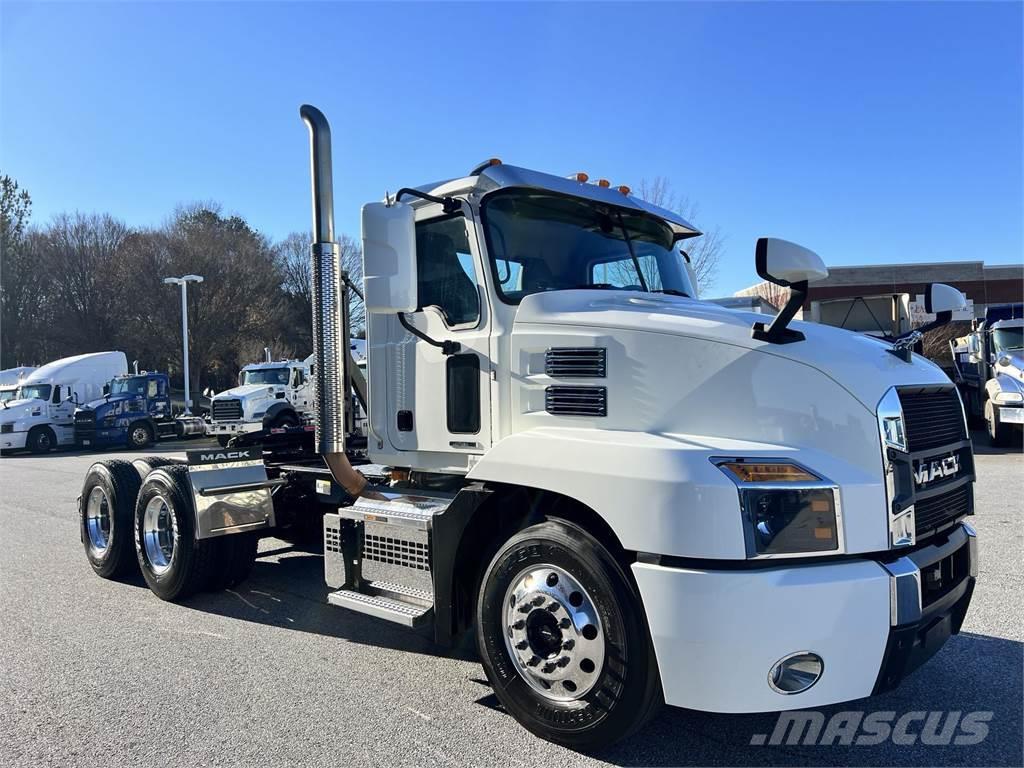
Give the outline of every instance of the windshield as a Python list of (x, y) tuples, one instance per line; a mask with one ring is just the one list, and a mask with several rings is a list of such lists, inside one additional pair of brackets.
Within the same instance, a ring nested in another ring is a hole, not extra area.
[(111, 394), (124, 394), (143, 395), (146, 390), (146, 385), (147, 379), (144, 377), (132, 377), (130, 378), (119, 378), (113, 380), (111, 388)]
[(516, 304), (531, 293), (578, 288), (603, 288), (674, 293), (696, 296), (682, 257), (673, 247), (674, 240), (671, 228), (659, 219), (581, 199), (543, 192), (513, 190), (491, 194), (484, 202), (483, 211), (489, 256), (499, 295), (505, 302)]
[(993, 340), (996, 351), (1000, 354), (1009, 350), (1019, 350), (1024, 348), (1024, 328), (1011, 328), (997, 329), (993, 331)]
[(289, 380), (289, 368), (283, 368), (261, 369), (244, 371), (242, 382), (245, 385), (287, 385)]
[(45, 384), (38, 384), (36, 385), (23, 385), (19, 390), (18, 399), (32, 399), (49, 400), (51, 392), (51, 385)]

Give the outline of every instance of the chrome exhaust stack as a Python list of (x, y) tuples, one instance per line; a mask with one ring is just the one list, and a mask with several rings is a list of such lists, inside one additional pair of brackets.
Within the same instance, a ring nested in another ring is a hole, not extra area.
[(324, 115), (312, 105), (302, 105), (299, 112), (310, 133), (313, 223), (313, 242), (311, 246), (312, 272), (313, 343), (316, 365), (314, 378), (317, 410), (316, 443), (335, 480), (353, 497), (358, 497), (366, 490), (367, 482), (364, 476), (352, 467), (345, 452), (345, 429), (347, 412), (351, 405), (349, 393), (349, 350), (350, 338), (348, 296), (344, 286), (348, 276), (341, 267), (339, 246), (335, 240), (330, 126)]

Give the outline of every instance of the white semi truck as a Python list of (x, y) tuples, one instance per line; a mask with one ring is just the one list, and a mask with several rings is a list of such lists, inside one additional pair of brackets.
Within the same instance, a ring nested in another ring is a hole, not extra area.
[[(679, 244), (700, 233), (682, 218), (601, 181), (556, 176), (490, 161), (451, 181), (410, 189), (362, 208), (369, 421), (365, 458), (346, 444), (349, 378), (347, 292), (334, 234), (329, 127), (319, 110), (301, 109), (311, 135), (314, 223), (313, 263), (315, 378), (319, 417), (313, 451), (285, 445), (286, 433), (261, 446), (190, 451), (188, 464), (147, 470), (106, 462), (89, 469), (81, 499), (82, 540), (97, 573), (137, 566), (156, 595), (169, 601), (244, 578), (255, 553), (255, 540), (307, 515), (321, 516), (329, 604), (428, 632), (442, 645), (474, 636), (488, 680), (507, 711), (534, 734), (576, 748), (593, 749), (636, 732), (662, 704), (731, 713), (819, 707), (889, 690), (960, 630), (979, 567), (975, 534), (965, 520), (973, 511), (973, 456), (957, 391), (937, 366), (910, 351), (911, 338), (893, 344), (813, 323), (790, 323), (810, 281), (827, 273), (816, 254), (782, 240), (761, 239), (755, 248), (758, 274), (792, 289), (791, 300), (775, 319), (697, 301)], [(936, 284), (929, 291), (930, 309), (946, 319), (963, 297)]]
[(16, 399), (18, 388), (23, 380), (37, 368), (26, 366), (19, 366), (0, 371), (0, 403), (4, 403)]
[(74, 416), (76, 406), (101, 397), (113, 377), (127, 373), (127, 362), (125, 354), (119, 350), (84, 354), (61, 359), (37, 368), (21, 381), (15, 398), (0, 404), (0, 450), (7, 452), (26, 449), (34, 453), (45, 453), (56, 447), (75, 445)]
[(206, 430), (207, 434), (216, 436), (221, 446), (226, 446), (232, 437), (266, 429), (292, 427), (310, 423), (314, 416), (314, 398), (311, 371), (313, 355), (304, 360), (272, 360), (268, 348), (264, 361), (244, 366), (239, 373), (238, 386), (216, 394), (211, 399), (209, 416)]

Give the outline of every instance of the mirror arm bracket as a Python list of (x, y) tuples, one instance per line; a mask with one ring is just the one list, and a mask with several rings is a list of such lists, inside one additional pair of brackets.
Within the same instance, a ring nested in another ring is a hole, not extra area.
[(408, 332), (430, 345), (441, 349), (443, 355), (447, 356), (455, 354), (461, 351), (461, 343), (448, 340), (444, 341), (438, 341), (433, 339), (410, 323), (406, 317), (406, 313), (401, 312), (397, 315), (400, 323)]
[(803, 305), (808, 291), (808, 281), (805, 280), (790, 284), (791, 291), (788, 301), (768, 327), (762, 322), (754, 323), (751, 334), (754, 339), (776, 344), (786, 344), (805, 340), (805, 336), (802, 332), (788, 328), (788, 324)]
[(461, 211), (461, 202), (451, 197), (446, 197), (442, 198), (410, 188), (402, 188), (396, 194), (394, 198), (394, 202), (398, 202), (403, 195), (408, 195), (432, 202), (442, 205), (443, 211), (447, 216)]

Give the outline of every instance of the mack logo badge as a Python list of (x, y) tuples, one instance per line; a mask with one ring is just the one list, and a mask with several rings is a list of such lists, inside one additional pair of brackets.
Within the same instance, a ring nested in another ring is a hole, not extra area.
[(245, 449), (221, 450), (191, 450), (187, 452), (188, 463), (192, 465), (221, 463), (261, 459), (261, 452), (253, 448)]
[(914, 470), (915, 485), (923, 485), (938, 479), (952, 477), (958, 474), (960, 470), (959, 456), (955, 454), (944, 458), (923, 462)]

